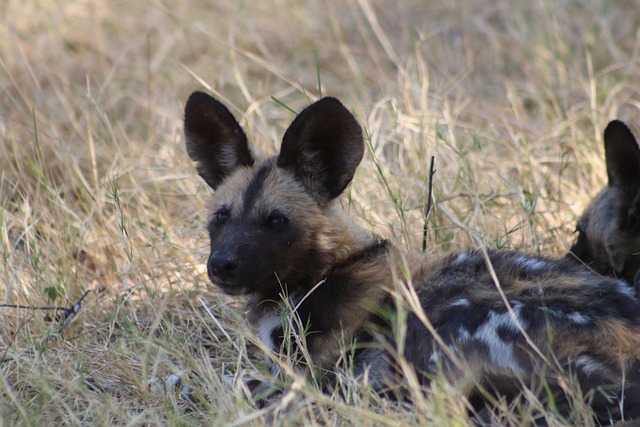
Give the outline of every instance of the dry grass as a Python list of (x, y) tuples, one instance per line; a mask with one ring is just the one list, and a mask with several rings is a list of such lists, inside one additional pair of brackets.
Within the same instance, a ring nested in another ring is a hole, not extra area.
[[(70, 305), (91, 288), (77, 319), (57, 337), (42, 345), (42, 339), (56, 327), (42, 312), (3, 308), (0, 329), (1, 375), (0, 424), (57, 425), (325, 424), (330, 425), (465, 425), (468, 421), (462, 399), (445, 385), (409, 404), (393, 403), (348, 386), (348, 403), (327, 397), (298, 377), (280, 402), (262, 411), (249, 401), (241, 381), (227, 385), (224, 374), (259, 375), (261, 361), (242, 322), (242, 305), (217, 293), (208, 283), (203, 265), (207, 252), (205, 205), (208, 193), (184, 151), (181, 121), (183, 105), (191, 90), (207, 90), (227, 102), (260, 149), (272, 152), (293, 115), (273, 98), (297, 110), (322, 93), (337, 96), (354, 111), (370, 136), (370, 149), (344, 204), (375, 231), (393, 238), (403, 247), (420, 249), (422, 233), (421, 211), (426, 197), (429, 157), (436, 156), (435, 209), (430, 222), (429, 247), (435, 253), (480, 243), (560, 255), (570, 245), (575, 217), (605, 180), (601, 143), (602, 128), (615, 117), (640, 125), (640, 5), (637, 1), (503, 0), (416, 1), (348, 0), (344, 2), (276, 0), (258, 2), (147, 0), (138, 1), (78, 0), (61, 2), (4, 0), (0, 5), (0, 281), (3, 303)], [(198, 403), (193, 406), (173, 393), (155, 394), (147, 391), (146, 379), (175, 372), (194, 388)], [(539, 410), (533, 400), (505, 413), (517, 425)], [(114, 388), (96, 392), (85, 385), (87, 376)]]

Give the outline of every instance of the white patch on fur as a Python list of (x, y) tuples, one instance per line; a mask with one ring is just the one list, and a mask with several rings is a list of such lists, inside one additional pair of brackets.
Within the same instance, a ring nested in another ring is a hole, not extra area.
[(546, 307), (547, 306), (540, 306), (536, 308), (543, 312), (556, 319), (564, 319), (568, 317), (568, 314), (558, 309)]
[(568, 312), (543, 306), (541, 306), (537, 309), (543, 312), (556, 319), (560, 319), (562, 320), (566, 319), (574, 323), (579, 325), (583, 325), (587, 324), (592, 320), (589, 316), (583, 313), (576, 311)]
[(471, 303), (468, 299), (464, 298), (459, 298), (451, 303), (450, 306), (453, 307), (468, 307), (472, 304)]
[(435, 364), (439, 363), (442, 358), (442, 356), (439, 351), (434, 351), (429, 358), (428, 361), (431, 364)]
[(574, 365), (581, 370), (584, 374), (588, 375), (601, 374), (606, 374), (605, 370), (601, 363), (596, 360), (588, 355), (582, 355), (574, 360)]
[(635, 292), (630, 285), (623, 281), (618, 280), (615, 285), (617, 292), (630, 298), (634, 298), (636, 297)]
[(260, 339), (267, 348), (271, 351), (276, 351), (275, 344), (273, 338), (273, 332), (278, 328), (282, 326), (282, 319), (280, 315), (276, 311), (272, 311), (265, 314), (257, 323), (255, 328), (256, 332)]
[(470, 257), (470, 254), (467, 252), (462, 252), (457, 255), (452, 264), (452, 265), (457, 266), (464, 264)]
[[(496, 366), (518, 372), (522, 372), (522, 369), (514, 357), (512, 344), (504, 341), (498, 335), (498, 328), (506, 328), (515, 333), (521, 333), (508, 311), (500, 314), (492, 310), (489, 314), (489, 319), (480, 326), (473, 335), (472, 338), (479, 340), (488, 346), (491, 360)], [(521, 324), (520, 315), (521, 304), (517, 302), (512, 306), (517, 319)]]
[(471, 336), (468, 330), (469, 329), (463, 328), (465, 327), (460, 327), (458, 331), (458, 341), (462, 343), (467, 342), (470, 340)]
[(533, 258), (529, 258), (520, 254), (516, 259), (520, 266), (526, 269), (533, 270), (541, 270), (547, 267), (547, 262)]
[(567, 318), (572, 322), (581, 325), (588, 324), (590, 320), (590, 317), (582, 313), (578, 312), (573, 312), (566, 314)]

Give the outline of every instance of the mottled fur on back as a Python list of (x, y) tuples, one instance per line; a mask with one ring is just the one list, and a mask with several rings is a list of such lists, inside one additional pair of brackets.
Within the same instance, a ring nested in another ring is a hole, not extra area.
[(622, 278), (632, 284), (640, 268), (640, 149), (633, 135), (627, 126), (619, 121), (611, 121), (605, 130), (604, 135), (605, 154), (608, 178), (608, 185), (598, 193), (582, 215), (577, 225), (578, 238), (570, 250), (569, 257), (580, 261), (601, 274)]
[[(334, 98), (323, 98), (301, 111), (285, 133), (279, 155), (258, 159), (248, 148), (246, 137), (227, 108), (204, 93), (193, 93), (185, 108), (186, 147), (204, 180), (215, 190), (211, 200), (212, 212), (208, 227), (212, 249), (207, 263), (209, 278), (226, 294), (247, 296), (247, 320), (274, 357), (287, 358), (297, 366), (319, 368), (330, 383), (332, 372), (351, 366), (355, 373), (381, 391), (403, 382), (394, 348), (400, 350), (425, 387), (440, 373), (470, 397), (491, 394), (513, 399), (524, 387), (553, 394), (556, 404), (563, 399), (563, 385), (571, 378), (576, 379), (601, 421), (614, 419), (640, 416), (640, 306), (631, 288), (621, 280), (600, 276), (567, 259), (555, 260), (508, 251), (474, 250), (433, 257), (401, 253), (387, 241), (368, 234), (343, 212), (337, 199), (351, 180), (364, 152), (361, 128), (348, 110)], [(420, 305), (409, 310), (405, 322), (397, 325), (399, 310), (411, 308), (410, 299), (398, 297), (405, 291), (417, 295)], [(393, 332), (405, 326), (404, 343)]]

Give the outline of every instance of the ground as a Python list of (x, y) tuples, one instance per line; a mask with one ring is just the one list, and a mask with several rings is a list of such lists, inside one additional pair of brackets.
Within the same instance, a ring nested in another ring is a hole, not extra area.
[[(346, 399), (324, 395), (303, 378), (291, 378), (283, 398), (264, 409), (252, 402), (240, 377), (265, 375), (261, 353), (242, 319), (242, 302), (219, 294), (205, 276), (208, 187), (199, 179), (184, 149), (181, 109), (192, 90), (205, 90), (228, 104), (258, 151), (274, 153), (295, 112), (322, 95), (339, 97), (366, 129), (367, 154), (342, 203), (362, 224), (408, 250), (421, 250), (430, 158), (434, 155), (433, 206), (428, 223), (427, 250), (432, 253), (484, 245), (560, 257), (572, 243), (576, 217), (606, 181), (601, 134), (608, 121), (618, 117), (640, 131), (640, 6), (636, 1), (504, 0), (347, 0), (343, 2), (278, 0), (259, 1), (135, 1), (77, 0), (61, 2), (4, 0), (0, 5), (0, 288), (4, 304), (71, 307), (89, 290), (73, 320), (62, 331), (53, 311), (1, 307), (0, 420), (9, 425), (261, 425), (265, 424), (392, 425), (467, 425), (468, 418), (463, 399), (446, 383), (405, 403), (391, 402), (345, 381)], [(590, 422), (578, 396), (574, 420), (560, 420), (533, 399), (503, 410), (505, 419), (525, 426), (532, 413), (543, 413), (552, 425)], [(193, 391), (194, 403), (172, 391), (153, 393), (146, 381), (177, 374)]]

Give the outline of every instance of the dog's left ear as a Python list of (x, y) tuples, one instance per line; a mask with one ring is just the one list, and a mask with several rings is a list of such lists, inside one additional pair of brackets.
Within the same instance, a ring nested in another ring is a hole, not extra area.
[(354, 116), (335, 98), (325, 97), (304, 109), (294, 120), (285, 133), (277, 163), (278, 167), (292, 172), (319, 201), (328, 201), (340, 195), (352, 179), (356, 169), (363, 157), (364, 149), (362, 130)]

